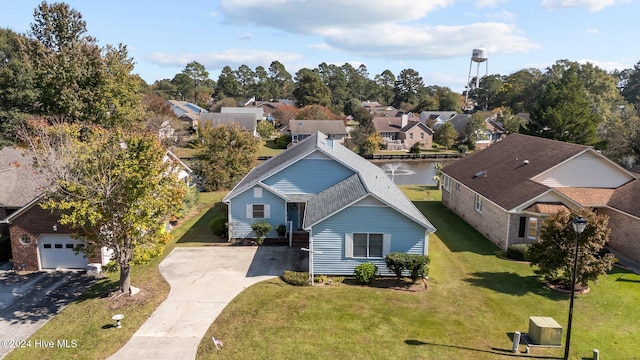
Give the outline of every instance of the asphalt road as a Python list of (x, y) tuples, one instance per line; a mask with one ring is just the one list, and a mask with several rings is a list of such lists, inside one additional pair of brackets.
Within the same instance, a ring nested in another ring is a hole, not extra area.
[(21, 340), (25, 340), (55, 315), (81, 294), (95, 281), (95, 277), (82, 272), (47, 272), (31, 273), (22, 275), (8, 271), (0, 271), (0, 359), (4, 357), (18, 345)]

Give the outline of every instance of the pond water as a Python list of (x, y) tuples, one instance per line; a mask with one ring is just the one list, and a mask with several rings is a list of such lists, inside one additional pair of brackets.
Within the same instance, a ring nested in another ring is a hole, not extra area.
[(435, 164), (439, 162), (445, 164), (447, 163), (442, 161), (418, 160), (396, 161), (372, 161), (372, 163), (383, 169), (385, 172), (394, 183), (398, 185), (427, 185), (431, 186), (436, 184), (433, 178), (436, 175), (435, 170)]

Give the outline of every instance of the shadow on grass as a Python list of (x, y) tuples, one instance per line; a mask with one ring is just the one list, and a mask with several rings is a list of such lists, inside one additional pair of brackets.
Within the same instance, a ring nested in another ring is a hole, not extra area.
[(616, 281), (623, 282), (640, 283), (640, 276), (632, 271), (618, 266), (614, 266), (608, 273), (608, 275), (613, 275), (617, 276)]
[(474, 277), (465, 279), (464, 281), (478, 287), (489, 289), (501, 293), (517, 296), (525, 296), (531, 293), (542, 296), (554, 301), (566, 300), (567, 294), (562, 293), (552, 290), (540, 282), (538, 277), (534, 275), (528, 276), (522, 276), (516, 273), (510, 272), (476, 272), (469, 275)]
[(212, 219), (221, 216), (225, 216), (227, 209), (227, 205), (223, 203), (218, 202), (198, 219), (176, 242), (176, 244), (201, 243), (226, 243), (228, 239), (215, 236), (212, 233), (209, 225)]
[(281, 150), (281, 148), (276, 144), (274, 140), (267, 140), (264, 145), (266, 147), (270, 149), (277, 150)]
[(478, 349), (464, 346), (453, 345), (447, 344), (443, 344), (431, 343), (413, 339), (408, 339), (404, 341), (406, 345), (419, 346), (431, 346), (448, 348), (469, 351), (492, 354), (499, 355), (507, 357), (527, 358), (540, 359), (560, 359), (562, 358), (547, 356), (535, 356), (525, 355), (514, 353), (509, 349), (491, 348), (491, 350)]
[(451, 252), (471, 252), (482, 255), (494, 255), (500, 249), (492, 243), (452, 211), (448, 209), (438, 201), (416, 201), (414, 203), (418, 208), (437, 229), (436, 233), (438, 236)]

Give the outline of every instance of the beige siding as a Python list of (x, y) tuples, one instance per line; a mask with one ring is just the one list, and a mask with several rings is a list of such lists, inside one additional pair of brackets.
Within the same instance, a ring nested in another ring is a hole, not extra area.
[[(608, 161), (604, 160), (602, 156), (592, 152), (586, 152), (573, 159), (572, 159), (545, 173), (533, 178), (533, 181), (539, 182), (550, 187), (580, 187), (603, 188), (616, 188), (624, 184), (633, 179), (632, 176), (614, 165)], [(535, 159), (527, 159), (530, 161), (535, 161)]]

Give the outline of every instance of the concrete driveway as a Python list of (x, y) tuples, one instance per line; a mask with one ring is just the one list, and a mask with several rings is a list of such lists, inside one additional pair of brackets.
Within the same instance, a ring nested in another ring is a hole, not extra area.
[(0, 271), (0, 341), (4, 341), (0, 347), (0, 359), (7, 355), (13, 348), (6, 340), (24, 340), (30, 336), (50, 319), (86, 290), (94, 282), (95, 277), (82, 272), (42, 272), (23, 275), (8, 271)]
[[(133, 336), (128, 343), (108, 359), (159, 359), (194, 359), (200, 342), (211, 324), (231, 300), (246, 288), (258, 282), (282, 275), (284, 270), (308, 271), (308, 254), (298, 248), (274, 247), (215, 246), (213, 247), (185, 248), (176, 247), (160, 265), (160, 271), (172, 287), (167, 298)], [(125, 313), (122, 327), (127, 326)]]

